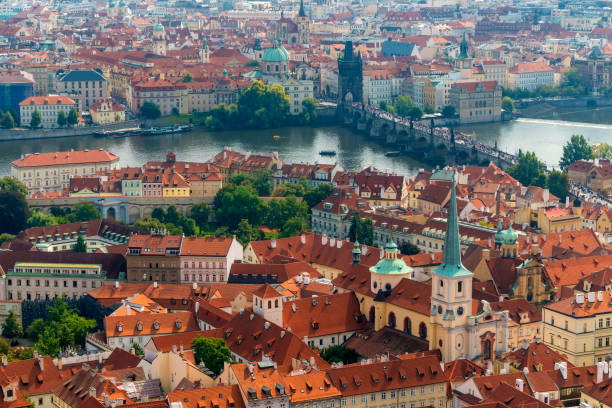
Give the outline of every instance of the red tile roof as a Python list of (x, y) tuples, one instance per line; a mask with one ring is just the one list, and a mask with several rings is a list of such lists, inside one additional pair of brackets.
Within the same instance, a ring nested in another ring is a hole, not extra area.
[(43, 166), (66, 165), (89, 163), (109, 163), (116, 160), (119, 160), (119, 157), (103, 149), (97, 150), (74, 151), (66, 152), (60, 152), (40, 153), (30, 154), (22, 158), (13, 161), (12, 164), (17, 167), (34, 167)]
[(35, 106), (58, 105), (74, 105), (76, 102), (72, 99), (68, 97), (64, 96), (33, 96), (27, 98), (19, 103), (19, 106)]

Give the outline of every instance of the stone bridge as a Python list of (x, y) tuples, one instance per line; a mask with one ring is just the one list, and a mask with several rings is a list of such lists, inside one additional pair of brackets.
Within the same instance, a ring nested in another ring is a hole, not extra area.
[(460, 164), (487, 165), (492, 162), (504, 170), (516, 162), (516, 157), (478, 142), (468, 136), (445, 127), (437, 127), (433, 120), (422, 120), (412, 122), (405, 118), (377, 109), (353, 105), (351, 106), (344, 106), (341, 112), (344, 124), (366, 134), (370, 137), (392, 146), (403, 153), (417, 155), (426, 161), (441, 165)]

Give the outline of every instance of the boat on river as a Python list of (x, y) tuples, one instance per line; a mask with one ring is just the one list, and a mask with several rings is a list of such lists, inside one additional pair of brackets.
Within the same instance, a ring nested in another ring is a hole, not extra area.
[(102, 131), (97, 131), (92, 134), (96, 137), (107, 137), (118, 138), (139, 135), (156, 135), (171, 134), (187, 132), (192, 130), (192, 125), (178, 125), (162, 127), (153, 127), (144, 129), (139, 127), (133, 128), (118, 129)]
[(100, 131), (93, 132), (93, 137), (123, 137), (131, 135), (136, 135), (142, 133), (143, 129), (139, 127), (129, 128)]
[(324, 156), (336, 156), (336, 151), (330, 150), (323, 150), (319, 152), (319, 155)]
[(395, 157), (400, 156), (401, 152), (399, 151), (390, 151), (383, 154), (387, 157)]
[(171, 134), (187, 132), (192, 130), (192, 125), (177, 125), (173, 126), (159, 127), (155, 127), (144, 129), (143, 134), (146, 135), (154, 135)]

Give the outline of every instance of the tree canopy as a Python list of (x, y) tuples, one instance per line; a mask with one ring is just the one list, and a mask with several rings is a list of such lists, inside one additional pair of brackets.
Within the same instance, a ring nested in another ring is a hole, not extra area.
[(586, 140), (583, 135), (572, 135), (570, 140), (563, 146), (563, 153), (559, 163), (562, 170), (566, 170), (569, 165), (574, 162), (580, 160), (588, 160), (594, 158), (593, 150)]
[(81, 235), (79, 235), (75, 244), (73, 247), (73, 252), (86, 253), (87, 251), (87, 245)]
[(5, 176), (0, 179), (0, 191), (13, 191), (21, 194), (27, 197), (28, 189), (26, 185), (17, 179), (11, 176)]
[(373, 227), (372, 220), (368, 218), (361, 219), (358, 213), (353, 213), (351, 220), (351, 224), (349, 230), (349, 237), (350, 241), (354, 242), (357, 240), (362, 244), (368, 245), (372, 245), (374, 240)]
[(507, 173), (516, 179), (522, 184), (526, 186), (532, 185), (536, 185), (535, 182), (538, 176), (544, 173), (546, 167), (543, 162), (540, 161), (534, 152), (520, 152), (517, 158), (518, 162), (507, 169)]
[(155, 103), (151, 102), (144, 102), (140, 109), (140, 115), (145, 118), (148, 119), (156, 119), (160, 117), (161, 116), (161, 112), (159, 108)]
[(16, 315), (11, 309), (8, 316), (2, 325), (2, 336), (9, 339), (13, 339), (21, 337), (23, 334), (23, 330), (21, 324), (18, 320)]
[(30, 214), (28, 205), (23, 194), (13, 191), (0, 191), (0, 220), (3, 220), (0, 224), (0, 233), (16, 234), (22, 231), (25, 227)]
[(41, 125), (42, 119), (40, 112), (37, 111), (39, 110), (34, 110), (32, 113), (30, 122), (30, 126), (32, 129), (36, 129), (37, 128)]
[(247, 219), (248, 223), (252, 225), (261, 225), (267, 216), (268, 210), (268, 206), (258, 195), (253, 186), (228, 184), (219, 190), (214, 200), (215, 215), (218, 222), (233, 230), (242, 219)]
[(333, 345), (328, 347), (321, 350), (320, 355), (326, 362), (330, 363), (334, 363), (341, 362), (345, 364), (351, 364), (357, 362), (360, 356), (355, 350), (341, 345)]
[(231, 361), (231, 352), (223, 339), (198, 336), (192, 341), (191, 347), (197, 364), (203, 363), (214, 375), (216, 377), (223, 371), (224, 363)]

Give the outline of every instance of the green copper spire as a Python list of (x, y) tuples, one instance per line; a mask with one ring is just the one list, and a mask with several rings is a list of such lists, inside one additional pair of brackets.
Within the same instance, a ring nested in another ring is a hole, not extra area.
[(466, 37), (465, 32), (464, 32), (462, 40), (460, 44), (460, 52), (459, 59), (464, 59), (468, 58), (468, 46)]
[(497, 229), (495, 236), (494, 236), (496, 245), (497, 244), (501, 244), (503, 240), (503, 227), (501, 217), (500, 218), (498, 222)]
[(458, 221), (455, 186), (455, 176), (453, 171), (452, 178), (451, 195), (447, 221), (447, 226), (445, 238), (443, 257), (441, 265), (434, 270), (435, 273), (450, 277), (459, 276), (472, 275), (472, 273), (463, 266), (461, 262), (461, 256), (460, 241), (458, 227)]
[(303, 18), (307, 16), (305, 14), (303, 0), (300, 1), (300, 6), (298, 14), (298, 17)]
[(358, 240), (356, 240), (354, 244), (354, 248), (352, 252), (353, 256), (353, 264), (356, 265), (360, 263), (360, 253), (361, 253), (359, 245), (360, 245)]

